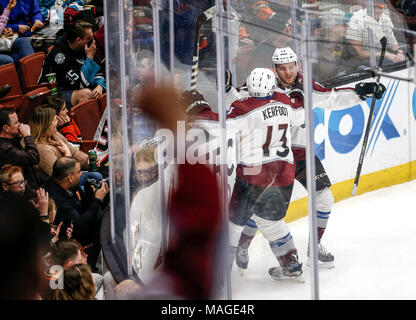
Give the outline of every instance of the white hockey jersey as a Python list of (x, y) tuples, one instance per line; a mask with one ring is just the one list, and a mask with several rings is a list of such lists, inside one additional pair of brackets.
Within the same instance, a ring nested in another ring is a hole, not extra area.
[(238, 150), (238, 163), (236, 171), (237, 176), (250, 184), (260, 186), (285, 186), (293, 183), (294, 177), (294, 162), (291, 147), (291, 137), (290, 128), (293, 126), (299, 126), (304, 123), (304, 117), (305, 113), (300, 109), (295, 109), (286, 95), (277, 93), (272, 98), (262, 99), (249, 97), (235, 101), (232, 105), (227, 116), (227, 129), (236, 132)]
[[(351, 87), (339, 88), (326, 88), (317, 82), (313, 80), (313, 89), (312, 94), (313, 108), (318, 107), (333, 110), (338, 110), (348, 108), (363, 102), (356, 93), (355, 89)], [(291, 128), (292, 142), (292, 148), (296, 162), (305, 159), (306, 137), (306, 129), (302, 126), (294, 126)], [(304, 104), (303, 100), (297, 97), (291, 99), (292, 104), (297, 108), (304, 112)], [(278, 85), (276, 92), (289, 95), (294, 88), (292, 87), (282, 88)], [(298, 73), (298, 78), (294, 81), (298, 81), (303, 87), (303, 78), (302, 74)]]

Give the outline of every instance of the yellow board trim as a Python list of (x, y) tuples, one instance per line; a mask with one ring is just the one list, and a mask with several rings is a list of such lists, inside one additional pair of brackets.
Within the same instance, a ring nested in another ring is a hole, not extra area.
[[(361, 176), (359, 182), (357, 191), (357, 195), (398, 184), (410, 181), (416, 178), (416, 160), (397, 166)], [(308, 205), (307, 196), (290, 203), (287, 214), (284, 220), (287, 222), (291, 222), (300, 218), (307, 216), (308, 212)], [(335, 184), (330, 187), (333, 194), (335, 202), (351, 197), (354, 179), (344, 181)]]

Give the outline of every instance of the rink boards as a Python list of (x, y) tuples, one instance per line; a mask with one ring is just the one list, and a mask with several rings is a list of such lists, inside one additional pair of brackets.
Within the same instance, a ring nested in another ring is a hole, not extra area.
[[(413, 82), (382, 77), (380, 81), (387, 87), (382, 99), (376, 101), (375, 109), (368, 141), (366, 154), (362, 168), (357, 194), (360, 194), (408, 181), (416, 177), (416, 90)], [(369, 116), (372, 99), (368, 99), (360, 104), (342, 110), (332, 111), (316, 106), (313, 110), (314, 116), (314, 128), (315, 154), (320, 158), (332, 183), (331, 189), (336, 201), (351, 197), (353, 182), (357, 169), (358, 161), (361, 151), (365, 129)], [(296, 180), (291, 203), (286, 218), (288, 222), (307, 215), (307, 192)], [(227, 132), (228, 194), (230, 198), (235, 179), (235, 143), (230, 143), (234, 138), (233, 133)], [(214, 159), (214, 163), (220, 163), (220, 152), (217, 152), (220, 140), (214, 139), (208, 143), (207, 150)], [(390, 73), (400, 78), (412, 78), (413, 71), (411, 68)], [(345, 87), (355, 87), (355, 83), (350, 83)], [(219, 167), (216, 165), (216, 172), (219, 173)], [(374, 81), (368, 78), (367, 82)]]
[[(408, 181), (416, 178), (416, 91), (414, 83), (406, 81), (382, 77), (380, 81), (386, 86), (386, 91), (382, 99), (378, 100), (376, 104), (367, 146), (366, 154), (362, 168), (357, 194), (360, 194)], [(325, 110), (318, 107), (314, 108), (315, 144), (315, 154), (320, 158), (331, 181), (332, 185), (331, 189), (336, 202), (351, 197), (353, 182), (356, 172), (371, 104), (373, 99), (368, 99), (360, 104), (347, 109), (335, 111)], [(307, 192), (296, 180), (291, 203), (285, 219), (289, 222), (307, 215)], [(235, 177), (235, 165), (233, 161), (233, 148), (229, 143), (227, 152), (228, 164), (228, 194), (231, 195)], [(395, 72), (390, 74), (402, 78), (412, 78), (413, 70), (409, 68)], [(354, 87), (356, 83), (349, 83), (346, 87)], [(211, 147), (207, 149), (214, 151), (215, 147)]]
[[(405, 182), (416, 178), (416, 91), (414, 83), (382, 77), (381, 81), (387, 89), (382, 99), (377, 101), (374, 114), (366, 152), (359, 182), (357, 194), (363, 193)], [(319, 108), (314, 108), (315, 136), (315, 152), (322, 162), (332, 183), (331, 189), (336, 201), (351, 197), (351, 192), (361, 150), (365, 128), (370, 111), (371, 99), (367, 99), (360, 104), (344, 110), (336, 111), (330, 111)], [(286, 221), (292, 221), (307, 215), (307, 192), (296, 182)], [(391, 74), (404, 78), (411, 78), (413, 74), (412, 69), (405, 69)], [(347, 86), (355, 86), (354, 83)]]

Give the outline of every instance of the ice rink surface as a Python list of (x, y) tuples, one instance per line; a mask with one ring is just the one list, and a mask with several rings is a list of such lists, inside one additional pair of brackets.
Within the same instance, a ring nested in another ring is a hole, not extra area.
[[(356, 300), (376, 299), (416, 299), (416, 180), (357, 196), (335, 203), (321, 243), (335, 256), (335, 269), (320, 269), (319, 276), (320, 299), (349, 299)], [(277, 265), (277, 260), (273, 255), (267, 241), (258, 232), (249, 249), (250, 264), (242, 277), (234, 264), (232, 272), (232, 299), (297, 300), (311, 299), (311, 270), (306, 264), (306, 255), (308, 239), (308, 216), (288, 224), (298, 250), (299, 260), (303, 263), (303, 277), (306, 283), (298, 283), (292, 280), (276, 281), (271, 279), (267, 272), (269, 268)]]

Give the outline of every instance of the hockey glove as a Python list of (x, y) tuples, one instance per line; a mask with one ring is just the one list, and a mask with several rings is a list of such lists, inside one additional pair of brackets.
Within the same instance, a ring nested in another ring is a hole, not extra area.
[(386, 87), (381, 83), (378, 84), (374, 82), (361, 82), (357, 84), (356, 83), (355, 90), (356, 92), (359, 97), (364, 101), (368, 98), (370, 98), (374, 97), (378, 100), (382, 98), (383, 95), (386, 90)]
[(182, 93), (181, 98), (184, 105), (185, 107), (186, 105), (185, 113), (188, 113), (196, 107), (209, 106), (208, 102), (206, 102), (206, 101), (201, 93), (197, 91), (186, 91)]
[(303, 90), (299, 89), (293, 89), (293, 91), (292, 89), (288, 95), (291, 100), (294, 99), (298, 99), (302, 101), (303, 103), (304, 99), (304, 95)]
[(226, 69), (225, 72), (225, 92), (227, 93), (231, 90), (232, 86), (232, 74), (230, 70), (228, 69)]

